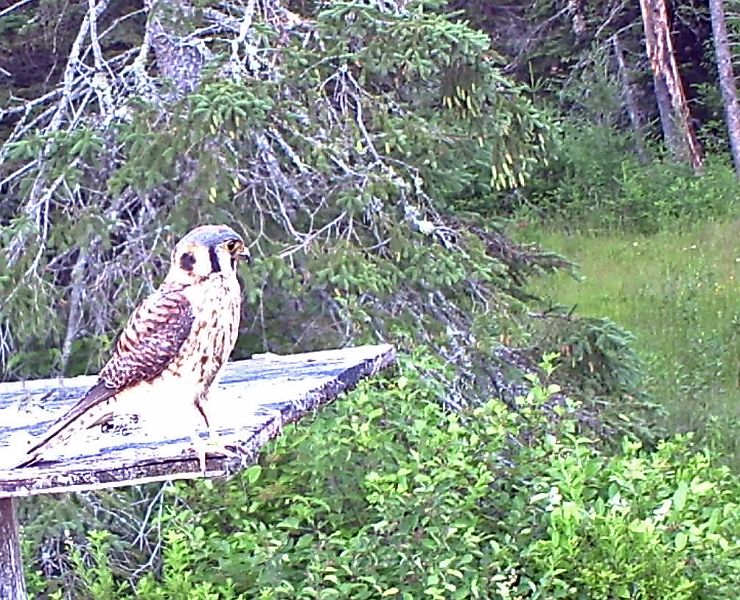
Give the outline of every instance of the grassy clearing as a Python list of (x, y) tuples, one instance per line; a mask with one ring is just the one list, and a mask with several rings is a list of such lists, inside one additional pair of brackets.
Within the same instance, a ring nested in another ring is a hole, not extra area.
[(540, 228), (525, 230), (526, 237), (563, 254), (580, 265), (581, 281), (562, 275), (543, 277), (535, 285), (535, 291), (554, 302), (577, 306), (577, 312), (591, 316), (607, 316), (636, 334), (639, 351), (647, 365), (648, 387), (653, 396), (666, 410), (666, 426), (677, 432), (696, 431), (701, 439), (726, 455), (728, 463), (740, 471), (740, 241), (740, 219), (727, 223), (704, 223), (651, 235), (621, 233), (548, 231)]

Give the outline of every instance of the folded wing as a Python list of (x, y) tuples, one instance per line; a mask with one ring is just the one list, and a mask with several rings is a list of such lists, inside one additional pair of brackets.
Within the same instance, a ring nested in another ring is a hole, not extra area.
[(93, 409), (109, 402), (118, 394), (126, 389), (143, 381), (150, 381), (162, 374), (178, 355), (185, 341), (191, 333), (194, 319), (191, 305), (180, 289), (160, 290), (144, 300), (134, 312), (117, 340), (113, 354), (99, 374), (99, 378), (95, 385), (89, 389), (81, 400), (64, 415), (56, 421), (38, 442), (28, 450), (28, 454), (36, 455), (23, 464), (27, 465), (35, 461), (39, 450), (62, 437), (66, 440), (75, 430), (94, 426), (100, 418), (90, 421), (84, 418)]

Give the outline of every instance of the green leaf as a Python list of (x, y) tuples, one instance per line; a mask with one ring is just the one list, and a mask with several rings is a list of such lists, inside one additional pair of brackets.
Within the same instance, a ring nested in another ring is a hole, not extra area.
[(682, 511), (685, 506), (689, 489), (689, 485), (684, 481), (680, 481), (672, 499), (673, 501), (673, 506), (676, 512)]
[(244, 471), (244, 476), (249, 484), (253, 484), (257, 482), (260, 477), (263, 468), (259, 465), (252, 465)]
[(681, 552), (686, 546), (688, 542), (688, 535), (683, 532), (678, 532), (675, 537), (674, 542), (676, 551)]
[(705, 494), (716, 487), (716, 484), (713, 482), (694, 479), (691, 484), (690, 489), (691, 493), (699, 496)]

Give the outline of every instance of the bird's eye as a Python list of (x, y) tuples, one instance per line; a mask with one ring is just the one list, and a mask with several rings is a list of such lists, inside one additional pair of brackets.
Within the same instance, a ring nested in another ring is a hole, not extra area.
[(239, 242), (235, 240), (230, 240), (232, 241), (227, 242), (226, 246), (227, 250), (231, 253), (235, 252), (238, 248)]

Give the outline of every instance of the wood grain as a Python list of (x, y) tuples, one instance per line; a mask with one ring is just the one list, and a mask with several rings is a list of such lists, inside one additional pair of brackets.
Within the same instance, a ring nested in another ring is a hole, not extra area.
[[(115, 415), (112, 421), (78, 436), (45, 457), (45, 462), (24, 468), (13, 468), (25, 450), (25, 440), (31, 435), (38, 436), (57, 418), (69, 409), (95, 381), (95, 376), (0, 384), (0, 498), (107, 488), (173, 479), (189, 479), (203, 477), (190, 437), (191, 430), (180, 425), (177, 399), (152, 399), (152, 406)], [(218, 443), (234, 449), (234, 456), (222, 457), (209, 455), (206, 477), (224, 476), (254, 462), (261, 447), (279, 434), (285, 425), (313, 412), (359, 381), (394, 363), (396, 353), (391, 345), (376, 345), (285, 356), (259, 355), (249, 360), (230, 363), (208, 406), (209, 419), (219, 436)]]

